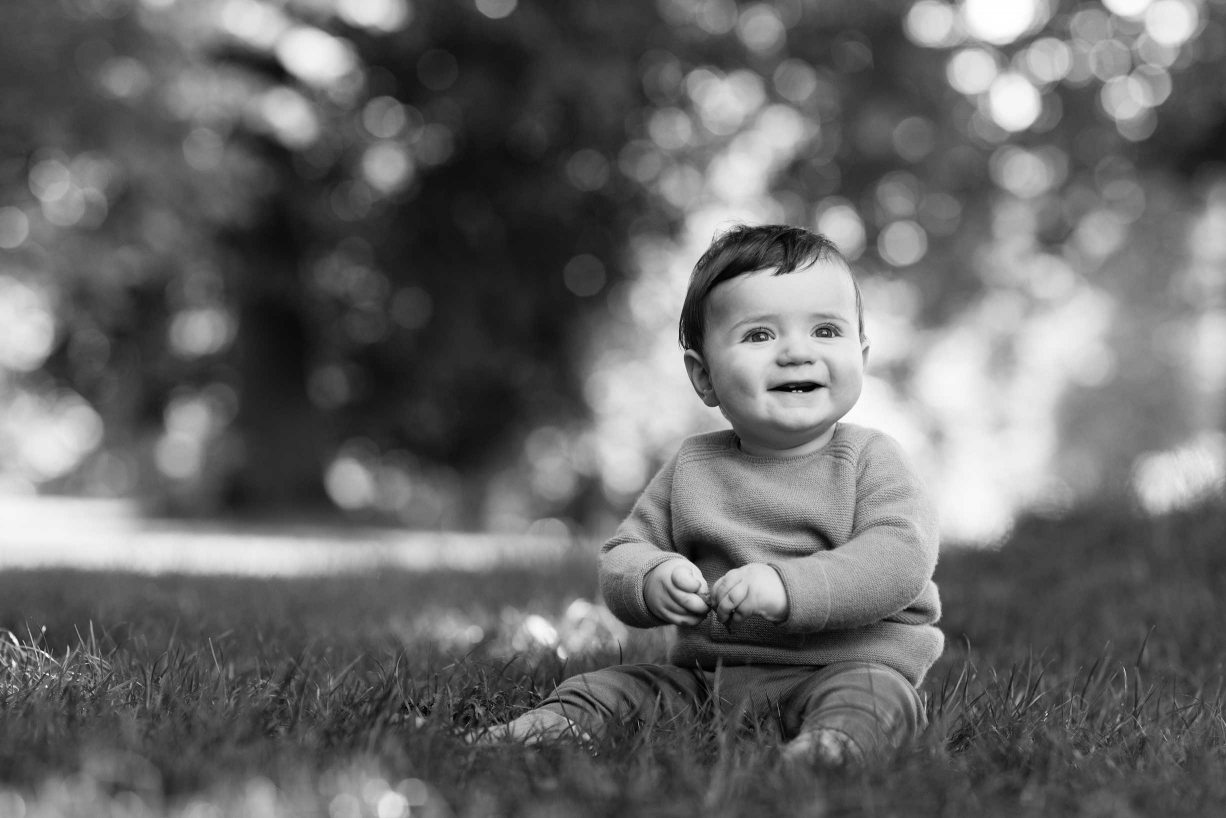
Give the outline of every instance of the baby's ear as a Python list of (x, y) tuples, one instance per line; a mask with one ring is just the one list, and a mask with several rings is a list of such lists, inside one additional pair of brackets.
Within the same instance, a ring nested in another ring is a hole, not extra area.
[(710, 407), (719, 407), (719, 400), (714, 388), (709, 371), (701, 354), (694, 349), (687, 349), (684, 354), (684, 361), (689, 379), (697, 394), (704, 404)]

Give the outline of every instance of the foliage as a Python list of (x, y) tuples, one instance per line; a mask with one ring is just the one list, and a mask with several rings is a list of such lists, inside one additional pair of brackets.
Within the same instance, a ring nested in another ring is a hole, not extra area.
[[(591, 591), (592, 555), (578, 553), (552, 567), (468, 576), (447, 573), (277, 581), (38, 572), (0, 576), (0, 624), (10, 629), (0, 650), (0, 805), (32, 814), (78, 814), (107, 807), (115, 815), (286, 814), (491, 814), (810, 814), (1207, 815), (1226, 797), (1219, 773), (1226, 747), (1221, 636), (1224, 510), (1208, 506), (1153, 522), (1101, 511), (1022, 525), (1008, 548), (947, 553), (939, 569), (950, 647), (925, 684), (931, 726), (918, 747), (899, 758), (853, 772), (789, 769), (780, 762), (774, 726), (681, 722), (646, 733), (610, 733), (596, 750), (562, 741), (539, 749), (470, 746), (460, 734), (531, 706), (559, 679), (612, 661), (656, 661), (663, 645), (636, 632), (622, 651), (599, 650), (561, 661), (548, 644), (509, 652), (502, 622), (489, 608), (521, 608), (551, 619)], [(478, 645), (459, 649), (447, 641), (461, 613), (488, 626)]]
[[(790, 220), (830, 232), (858, 262), (874, 306), (875, 411), (933, 465), (933, 481), (957, 497), (991, 486), (1004, 510), (964, 534), (998, 532), (1014, 506), (1115, 492), (1140, 454), (1170, 447), (1220, 426), (1218, 360), (1209, 353), (1219, 317), (1222, 198), (1212, 170), (1221, 159), (1220, 67), (1226, 53), (1221, 0), (1020, 1), (996, 15), (990, 3), (661, 0), (653, 4), (495, 0), (209, 0), (30, 0), (6, 5), (1, 29), (0, 270), (8, 329), (0, 342), (6, 481), (17, 487), (150, 496), (159, 508), (199, 513), (323, 504), (420, 525), (521, 528), (544, 514), (591, 520), (628, 500), (677, 437), (705, 423), (678, 378), (672, 328), (686, 271), (717, 225), (733, 218)], [(992, 438), (1028, 455), (987, 477), (965, 464)], [(1192, 340), (1154, 346), (1149, 338), (1174, 332)]]

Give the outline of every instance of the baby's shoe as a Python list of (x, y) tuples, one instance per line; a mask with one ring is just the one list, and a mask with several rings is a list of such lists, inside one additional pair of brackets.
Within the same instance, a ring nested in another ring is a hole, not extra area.
[(466, 743), (475, 745), (518, 744), (525, 746), (534, 746), (546, 741), (571, 739), (594, 752), (595, 742), (592, 735), (571, 720), (560, 716), (550, 716), (542, 719), (537, 711), (508, 723), (493, 725), (463, 734)]
[(827, 728), (800, 733), (783, 747), (782, 754), (787, 762), (831, 768), (841, 768), (861, 765), (864, 760), (864, 753), (847, 733)]

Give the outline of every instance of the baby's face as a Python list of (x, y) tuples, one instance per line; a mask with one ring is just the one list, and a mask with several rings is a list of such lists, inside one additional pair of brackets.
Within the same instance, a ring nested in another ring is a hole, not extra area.
[(742, 275), (716, 286), (708, 296), (704, 352), (686, 351), (686, 365), (696, 390), (707, 405), (719, 407), (732, 424), (746, 453), (774, 457), (798, 456), (819, 449), (829, 441), (836, 422), (852, 408), (861, 393), (868, 347), (860, 342), (854, 285), (847, 271), (835, 263), (821, 262), (780, 276), (769, 270)]

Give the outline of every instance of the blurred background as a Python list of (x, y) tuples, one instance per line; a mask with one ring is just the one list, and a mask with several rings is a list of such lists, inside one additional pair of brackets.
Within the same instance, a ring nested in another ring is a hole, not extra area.
[(147, 515), (198, 520), (307, 520), (500, 535), (606, 536), (683, 436), (723, 424), (691, 394), (675, 338), (687, 273), (717, 230), (735, 220), (792, 222), (829, 234), (860, 270), (873, 352), (864, 397), (849, 419), (886, 429), (906, 446), (939, 500), (947, 542), (993, 543), (1023, 514), (1056, 514), (1082, 503), (1126, 503), (1157, 514), (1222, 491), (1226, 441), (1226, 0), (653, 0), (7, 0), (0, 12), (0, 504), (51, 496), (123, 500)]

